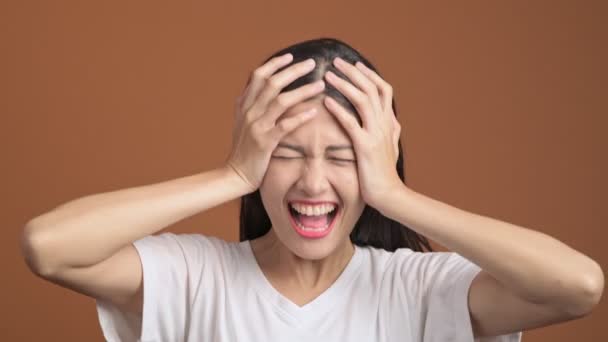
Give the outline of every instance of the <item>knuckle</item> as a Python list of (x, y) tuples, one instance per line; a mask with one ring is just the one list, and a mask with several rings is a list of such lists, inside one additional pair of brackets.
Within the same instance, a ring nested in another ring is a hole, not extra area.
[(249, 123), (249, 128), (252, 136), (257, 137), (261, 135), (262, 129), (262, 128), (258, 119), (255, 121)]
[(252, 78), (251, 83), (263, 84), (268, 78), (268, 77), (264, 72), (264, 70), (259, 70), (258, 68), (253, 74)]
[(248, 110), (250, 111), (245, 112), (244, 118), (244, 122), (248, 125), (251, 125), (253, 122), (254, 114), (252, 110)]
[(393, 94), (393, 90), (392, 86), (391, 86), (388, 84), (387, 83), (384, 87), (384, 91), (387, 95), (391, 95)]
[(290, 125), (288, 120), (282, 120), (276, 124), (277, 128), (282, 132), (285, 132), (289, 130)]
[(276, 97), (275, 102), (279, 109), (284, 109), (288, 107), (289, 105), (289, 100), (286, 95), (280, 95)]
[(258, 124), (254, 123), (251, 125), (250, 132), (252, 137), (251, 138), (254, 144), (259, 147), (264, 145), (264, 141), (264, 136), (265, 135), (261, 134), (261, 129)]
[(373, 107), (370, 101), (366, 99), (363, 99), (359, 101), (358, 106), (364, 111), (368, 113), (372, 113), (373, 111)]
[(252, 81), (260, 81), (266, 79), (266, 77), (262, 68), (263, 67), (258, 67), (260, 68), (255, 69), (253, 73), (252, 74)]
[(351, 131), (357, 127), (355, 126), (359, 126), (359, 125), (356, 120), (344, 120), (344, 124), (346, 129), (350, 131)]
[(269, 87), (274, 90), (278, 90), (280, 87), (280, 81), (275, 77), (271, 77), (267, 79), (266, 84)]
[(368, 82), (365, 82), (362, 86), (364, 92), (368, 94), (370, 94), (374, 92), (377, 92), (377, 87), (374, 85)]
[(370, 97), (365, 94), (360, 92), (353, 98), (355, 98), (355, 102), (359, 104), (358, 105), (364, 108), (371, 107), (371, 101)]
[(353, 96), (350, 102), (358, 109), (363, 109), (362, 104), (363, 106), (364, 101), (362, 97), (363, 96), (355, 95), (357, 96)]

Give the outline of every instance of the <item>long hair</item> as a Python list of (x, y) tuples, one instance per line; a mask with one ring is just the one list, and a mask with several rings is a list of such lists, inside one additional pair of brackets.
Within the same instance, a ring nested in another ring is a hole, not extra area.
[[(279, 72), (293, 64), (313, 57), (316, 63), (315, 70), (297, 79), (280, 91), (282, 93), (316, 81), (322, 79), (327, 69), (349, 82), (346, 76), (332, 65), (334, 58), (339, 56), (346, 61), (353, 64), (359, 61), (380, 75), (377, 69), (365, 58), (351, 46), (335, 38), (321, 38), (301, 42), (283, 49), (277, 52), (268, 58), (262, 64), (277, 56), (290, 53), (294, 56), (291, 63), (276, 71)], [(422, 245), (429, 251), (433, 251), (430, 244), (426, 238), (398, 222), (388, 218), (372, 207), (366, 205), (350, 235), (351, 242), (359, 246), (371, 246), (393, 252), (398, 248), (407, 248), (422, 252)], [(240, 241), (251, 240), (265, 235), (271, 227), (271, 222), (263, 205), (259, 189), (242, 197), (240, 209)], [(335, 88), (326, 82), (326, 86), (323, 93), (339, 102), (356, 117), (361, 125), (361, 120), (353, 104)], [(398, 146), (399, 153), (396, 168), (400, 179), (405, 183), (403, 150), (399, 139)], [(392, 103), (393, 111), (397, 117), (396, 105), (393, 98)]]

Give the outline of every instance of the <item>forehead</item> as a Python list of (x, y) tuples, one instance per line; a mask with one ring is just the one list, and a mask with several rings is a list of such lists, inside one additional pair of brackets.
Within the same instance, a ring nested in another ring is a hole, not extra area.
[(310, 100), (301, 102), (289, 108), (277, 121), (291, 117), (312, 108), (317, 108), (317, 113), (314, 117), (298, 127), (283, 137), (282, 142), (288, 142), (297, 143), (303, 146), (339, 144), (337, 143), (348, 144), (352, 141), (340, 123), (331, 112), (330, 113), (327, 109), (319, 96)]

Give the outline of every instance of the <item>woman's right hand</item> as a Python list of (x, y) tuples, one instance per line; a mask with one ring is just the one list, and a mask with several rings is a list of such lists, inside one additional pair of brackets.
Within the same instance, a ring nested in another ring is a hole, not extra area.
[(258, 189), (266, 172), (270, 159), (271, 154), (283, 137), (296, 128), (313, 117), (316, 111), (306, 111), (277, 121), (285, 111), (294, 105), (323, 91), (325, 85), (323, 80), (304, 85), (296, 89), (279, 94), (282, 89), (297, 79), (310, 72), (314, 69), (315, 64), (312, 58), (295, 64), (274, 75), (277, 70), (290, 63), (293, 57), (290, 53), (272, 59), (255, 70), (252, 74), (251, 80), (237, 101), (235, 112), (235, 121), (233, 130), (232, 149), (227, 161), (227, 165), (236, 172), (249, 187), (251, 192)]

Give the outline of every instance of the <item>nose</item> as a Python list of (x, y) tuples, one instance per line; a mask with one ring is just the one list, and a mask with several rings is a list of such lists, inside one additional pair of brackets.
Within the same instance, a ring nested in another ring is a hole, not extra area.
[(324, 193), (329, 188), (329, 184), (323, 162), (322, 158), (308, 158), (304, 165), (300, 171), (300, 176), (297, 184), (299, 190), (311, 197), (314, 197)]

